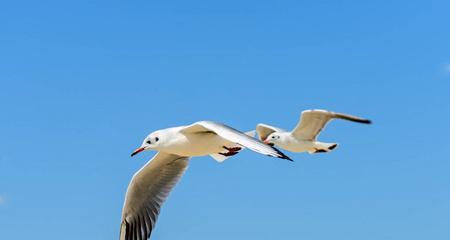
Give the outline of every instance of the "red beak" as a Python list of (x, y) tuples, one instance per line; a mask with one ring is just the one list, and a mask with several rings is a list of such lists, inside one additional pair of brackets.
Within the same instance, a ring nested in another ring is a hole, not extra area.
[(273, 147), (275, 144), (274, 143), (270, 143), (267, 139), (263, 141), (263, 143)]
[(132, 157), (140, 152), (144, 151), (146, 149), (142, 147), (138, 148), (131, 154), (131, 158)]

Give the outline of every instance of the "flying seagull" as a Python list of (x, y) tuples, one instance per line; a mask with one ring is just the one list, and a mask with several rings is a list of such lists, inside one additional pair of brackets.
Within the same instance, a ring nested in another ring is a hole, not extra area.
[(156, 131), (147, 136), (140, 147), (133, 152), (131, 156), (146, 150), (154, 150), (158, 151), (154, 157), (134, 175), (127, 190), (122, 215), (120, 230), (120, 240), (144, 240), (149, 238), (155, 225), (162, 204), (187, 168), (190, 157), (209, 155), (219, 161), (236, 154), (245, 147), (262, 154), (292, 161), (290, 158), (272, 146), (267, 145), (254, 138), (223, 124), (209, 121), (201, 121), (188, 126), (175, 127)]
[(318, 135), (328, 122), (334, 119), (342, 119), (359, 123), (370, 124), (370, 120), (346, 114), (327, 111), (325, 110), (306, 110), (301, 113), (301, 117), (296, 127), (290, 132), (286, 131), (282, 129), (265, 124), (258, 124), (256, 130), (261, 141), (272, 146), (277, 146), (285, 150), (293, 152), (302, 152), (317, 153), (328, 152), (336, 148), (338, 144), (336, 143), (326, 143), (315, 141)]

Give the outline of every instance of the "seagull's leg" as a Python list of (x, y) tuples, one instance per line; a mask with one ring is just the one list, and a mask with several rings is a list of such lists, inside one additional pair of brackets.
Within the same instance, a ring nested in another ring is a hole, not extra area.
[(224, 146), (222, 147), (228, 151), (224, 153), (218, 153), (224, 156), (232, 156), (236, 154), (241, 150), (243, 149), (240, 147), (228, 147)]

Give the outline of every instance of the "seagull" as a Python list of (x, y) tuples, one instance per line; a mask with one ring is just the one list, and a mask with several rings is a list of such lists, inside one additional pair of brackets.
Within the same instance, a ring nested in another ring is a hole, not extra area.
[(318, 110), (306, 110), (301, 113), (300, 119), (296, 127), (290, 132), (286, 131), (282, 129), (265, 124), (258, 124), (256, 130), (259, 136), (260, 140), (269, 145), (273, 146), (277, 146), (282, 149), (293, 152), (307, 152), (311, 154), (329, 152), (336, 148), (338, 144), (336, 143), (327, 143), (316, 141), (318, 135), (328, 122), (334, 119), (342, 119), (359, 123), (370, 124), (370, 120), (346, 114), (317, 109)]
[(288, 156), (272, 146), (267, 145), (252, 137), (223, 124), (209, 121), (200, 121), (188, 126), (174, 127), (156, 131), (147, 136), (140, 147), (131, 154), (131, 157), (145, 150), (157, 150), (156, 155), (135, 173), (128, 187), (122, 212), (122, 217), (120, 229), (120, 240), (142, 240), (150, 238), (162, 205), (187, 168), (190, 157), (210, 155), (217, 161), (221, 161), (236, 154), (245, 147), (262, 154), (292, 161)]

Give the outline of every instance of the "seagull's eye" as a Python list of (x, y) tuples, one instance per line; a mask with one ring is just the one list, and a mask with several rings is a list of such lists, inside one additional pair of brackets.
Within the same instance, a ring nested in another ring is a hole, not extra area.
[(149, 140), (145, 142), (148, 144), (151, 144), (151, 141)]
[(155, 139), (156, 142), (160, 140), (159, 139), (157, 136)]
[(272, 136), (272, 139), (275, 139), (275, 136)]

